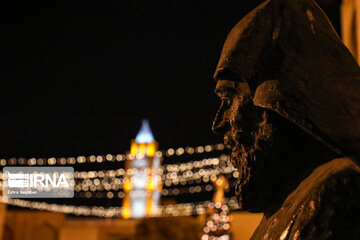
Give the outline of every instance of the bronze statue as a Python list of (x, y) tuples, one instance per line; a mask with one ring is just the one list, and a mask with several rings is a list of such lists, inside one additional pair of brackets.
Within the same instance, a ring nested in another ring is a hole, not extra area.
[(264, 212), (264, 217), (251, 239), (360, 239), (360, 169), (358, 163), (360, 156), (360, 67), (340, 40), (327, 17), (313, 0), (267, 0), (244, 17), (230, 32), (226, 40), (214, 77), (217, 82), (215, 91), (221, 99), (221, 105), (214, 121), (213, 132), (224, 133), (224, 142), (232, 146), (232, 159), (241, 173), (237, 183), (237, 193), (244, 209), (253, 212)]

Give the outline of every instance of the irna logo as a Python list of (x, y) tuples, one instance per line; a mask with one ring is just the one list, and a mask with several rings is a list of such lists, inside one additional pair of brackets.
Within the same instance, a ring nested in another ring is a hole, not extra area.
[(45, 173), (41, 174), (42, 173), (28, 174), (14, 174), (8, 173), (8, 187), (17, 188), (24, 188), (28, 187), (32, 188), (34, 187), (36, 188), (41, 186), (42, 187), (46, 188), (50, 186), (53, 188), (57, 188), (62, 187), (68, 188), (69, 184), (65, 176), (65, 174), (52, 173), (52, 174)]
[(3, 189), (4, 197), (13, 198), (72, 198), (74, 195), (74, 169), (71, 167), (4, 167), (3, 172)]

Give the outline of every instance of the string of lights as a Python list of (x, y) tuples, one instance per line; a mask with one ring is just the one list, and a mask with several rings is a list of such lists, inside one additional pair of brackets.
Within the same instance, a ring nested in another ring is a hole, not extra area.
[[(116, 198), (123, 199), (125, 195), (125, 193), (121, 190), (108, 190), (102, 191), (100, 190), (96, 192), (97, 191), (92, 191), (91, 187), (89, 190), (85, 191), (82, 189), (76, 189), (75, 197), (78, 198), (100, 198), (98, 199), (105, 198), (111, 199)], [(197, 185), (188, 187), (180, 188), (174, 188), (162, 189), (161, 194), (163, 196), (176, 196), (186, 194), (193, 194), (205, 192), (210, 192), (214, 190), (214, 188), (212, 184), (208, 184), (204, 185)], [(232, 182), (230, 188), (231, 186), (231, 188), (235, 186), (235, 182)]]
[[(205, 169), (201, 169), (196, 172), (185, 172), (182, 176), (170, 174), (159, 175), (158, 177), (163, 181), (165, 186), (169, 187), (173, 185), (182, 185), (198, 183), (206, 183), (210, 181), (216, 181), (218, 175), (227, 174), (231, 174), (235, 178), (239, 177), (239, 172), (233, 167), (224, 167), (226, 168)], [(124, 184), (124, 180), (122, 178), (110, 177), (109, 178), (99, 179), (98, 178), (92, 179), (85, 179), (78, 183), (75, 187), (75, 189), (87, 191), (89, 188), (93, 191), (100, 190), (98, 191), (107, 190), (117, 190), (122, 188)]]
[[(181, 175), (177, 175), (169, 173), (157, 176), (161, 179), (165, 186), (163, 187), (170, 187), (174, 185), (184, 185), (197, 183), (198, 184), (203, 183), (207, 183), (211, 181), (215, 182), (219, 175), (227, 175), (231, 174), (236, 179), (239, 175), (237, 169), (232, 166), (222, 167), (218, 167), (214, 169), (201, 169), (195, 172), (189, 171), (185, 172)], [(93, 179), (84, 179), (76, 184), (74, 188), (77, 191), (93, 191), (91, 192), (99, 191), (108, 190), (106, 191), (114, 190), (116, 191), (123, 188), (124, 182), (124, 178), (110, 177), (101, 179), (97, 178)]]
[[(236, 169), (229, 160), (229, 156), (223, 154), (218, 158), (210, 158), (178, 164), (168, 164), (161, 166), (155, 174), (160, 175), (166, 186), (181, 184), (184, 185), (190, 181), (191, 185), (193, 180), (199, 182), (202, 177), (204, 182), (208, 182), (210, 177), (222, 173), (236, 172)], [(122, 177), (126, 175), (130, 176), (137, 173), (139, 169), (131, 168), (126, 170), (122, 168), (115, 169), (94, 171), (74, 171), (74, 179), (82, 179), (90, 185), (92, 185), (91, 180), (88, 179), (93, 179), (94, 185), (99, 185), (99, 179), (109, 179), (118, 185), (123, 185), (123, 179), (117, 177)], [(142, 170), (146, 173), (153, 170), (151, 169), (146, 168)], [(0, 179), (4, 178), (0, 171)], [(211, 169), (205, 167), (215, 167)], [(194, 169), (200, 169), (197, 171)]]
[[(104, 217), (108, 218), (113, 217), (122, 217), (122, 207), (113, 207), (105, 208), (101, 206), (94, 206), (90, 207), (86, 206), (62, 205), (45, 203), (45, 202), (28, 201), (20, 199), (11, 199), (0, 197), (0, 202), (14, 206), (33, 209), (53, 212), (57, 212), (67, 214), (73, 214), (79, 216), (87, 216)], [(207, 208), (219, 203), (215, 203), (208, 201), (204, 202), (192, 203), (177, 204), (173, 205), (164, 205), (160, 206), (155, 214), (150, 217), (171, 216), (182, 216), (199, 215), (204, 214)], [(225, 200), (231, 210), (236, 210), (240, 208), (235, 196)]]
[[(213, 190), (213, 186), (211, 184), (203, 185), (197, 185), (188, 187), (168, 188), (174, 185), (178, 185), (180, 181), (180, 185), (199, 183), (207, 183), (211, 181), (214, 182), (219, 175), (231, 175), (227, 177), (237, 178), (239, 176), (239, 172), (236, 169), (232, 168), (229, 171), (228, 168), (224, 168), (220, 169), (211, 169), (208, 173), (202, 169), (192, 175), (196, 177), (198, 173), (202, 177), (195, 179), (191, 177), (187, 179), (184, 178), (179, 180), (175, 178), (170, 180), (170, 179), (165, 180), (165, 187), (161, 193), (164, 196), (173, 196), (185, 194), (191, 194), (203, 192), (207, 191), (208, 192)], [(105, 197), (111, 199), (115, 197), (122, 198), (124, 197), (124, 192), (122, 191), (124, 183), (123, 179), (119, 178), (101, 179), (96, 178), (94, 179), (87, 179), (77, 183), (74, 187), (75, 192), (77, 192), (77, 197), (90, 198), (94, 197), (97, 198), (103, 198)], [(2, 182), (0, 182), (0, 187), (2, 187)], [(105, 191), (107, 193), (100, 193)]]
[[(85, 157), (86, 156), (71, 157), (53, 158), (55, 157), (47, 158), (11, 158), (7, 160), (2, 158), (0, 161), (0, 166), (26, 165), (31, 166), (38, 166), (51, 165), (49, 166), (58, 165), (70, 165), (88, 163), (116, 162), (121, 162), (125, 160), (127, 155), (125, 154), (108, 154), (104, 155), (97, 155), (99, 156), (92, 155)], [(170, 148), (166, 150), (156, 152), (156, 157), (160, 157), (167, 156), (165, 157), (177, 156), (181, 156), (185, 154), (190, 154), (188, 155), (196, 154), (200, 154), (206, 152), (221, 151), (228, 147), (221, 143), (217, 144), (209, 145), (193, 147), (188, 147)], [(131, 154), (128, 154), (129, 158), (132, 158)]]
[[(213, 190), (211, 184), (204, 186), (196, 185), (198, 186), (182, 187), (169, 189), (171, 186), (206, 183), (216, 180), (219, 175), (226, 175), (229, 177), (237, 178), (239, 173), (229, 160), (229, 156), (223, 154), (218, 158), (212, 158), (178, 164), (169, 164), (162, 166), (158, 176), (164, 184), (162, 195), (167, 196), (196, 193)], [(95, 197), (98, 198), (102, 198), (106, 197), (110, 199), (115, 197), (124, 198), (124, 192), (122, 191), (124, 184), (124, 177), (125, 173), (131, 175), (136, 173), (137, 169), (129, 169), (127, 172), (122, 168), (116, 170), (79, 172), (75, 172), (76, 185), (74, 187), (78, 197), (89, 198)], [(96, 192), (102, 192), (107, 190), (107, 193), (93, 193)], [(209, 166), (214, 168), (204, 168)], [(0, 173), (0, 178), (2, 178), (2, 173)], [(0, 186), (3, 184), (0, 181)]]
[[(168, 174), (168, 173), (172, 176), (177, 175), (180, 173), (187, 175), (191, 175), (195, 172), (189, 173), (194, 169), (204, 168), (204, 167), (220, 165), (220, 167), (229, 167), (233, 167), (229, 160), (229, 156), (223, 154), (218, 158), (212, 158), (204, 159), (197, 161), (192, 161), (184, 163), (176, 164), (166, 164), (161, 166), (158, 171), (153, 174), (160, 174), (158, 175)], [(126, 170), (123, 168), (116, 169), (105, 170), (95, 171), (75, 171), (74, 174), (75, 179), (80, 179), (103, 178), (107, 178), (118, 177), (126, 175), (131, 176), (135, 174), (139, 171), (137, 168), (130, 168)], [(154, 171), (148, 168), (146, 168), (141, 171), (147, 172)]]
[[(170, 179), (176, 178), (176, 176), (183, 175), (186, 179), (186, 176), (192, 176), (195, 174), (194, 169), (203, 169), (206, 167), (219, 165), (222, 168), (231, 167), (229, 168), (234, 168), (227, 155), (222, 155), (218, 158), (204, 159), (203, 160), (184, 163), (178, 164), (169, 164), (161, 166), (158, 171), (153, 174), (166, 175)], [(75, 171), (74, 174), (75, 179), (81, 179), (104, 178), (109, 178), (120, 177), (126, 175), (130, 176), (136, 174), (139, 170), (135, 168), (131, 168), (127, 170), (123, 168), (119, 168), (115, 170), (113, 169), (108, 170), (92, 171)], [(153, 170), (147, 168), (141, 169), (146, 173)], [(201, 176), (204, 170), (199, 172)]]

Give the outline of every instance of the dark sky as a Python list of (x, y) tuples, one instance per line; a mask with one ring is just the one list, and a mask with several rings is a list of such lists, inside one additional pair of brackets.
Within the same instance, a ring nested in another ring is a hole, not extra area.
[[(190, 0), (156, 0), (102, 1), (48, 1), (49, 5), (32, 2), (25, 5), (14, 3), (1, 6), (1, 56), (2, 60), (0, 94), (0, 157), (56, 157), (114, 153), (121, 153), (129, 149), (130, 139), (136, 137), (141, 118), (148, 118), (162, 150), (169, 147), (202, 145), (219, 142), (221, 138), (214, 136), (209, 128), (219, 103), (213, 91), (215, 83), (211, 78), (228, 32), (243, 16), (262, 1), (256, 0)], [(322, 5), (339, 32), (338, 1), (322, 1)]]

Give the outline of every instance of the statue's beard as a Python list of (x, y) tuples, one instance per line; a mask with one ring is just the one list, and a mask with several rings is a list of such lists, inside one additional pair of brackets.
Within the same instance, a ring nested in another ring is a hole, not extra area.
[[(231, 160), (233, 164), (237, 167), (239, 174), (239, 176), (237, 180), (236, 185), (235, 191), (238, 198), (239, 202), (242, 202), (243, 194), (242, 190), (245, 185), (249, 182), (251, 174), (251, 168), (249, 165), (249, 161), (253, 161), (253, 149), (246, 150), (243, 145), (234, 147), (231, 154)], [(246, 157), (243, 156), (246, 155)]]
[[(253, 111), (247, 111), (246, 118), (232, 125), (231, 131), (226, 134), (226, 138), (229, 139), (230, 143), (233, 147), (231, 155), (231, 159), (234, 165), (238, 168), (239, 174), (236, 184), (236, 194), (243, 209), (252, 212), (269, 212), (281, 204), (284, 199), (316, 166), (337, 156), (334, 152), (330, 151), (327, 146), (320, 143), (313, 137), (289, 121), (274, 112), (262, 109), (257, 109)], [(304, 159), (311, 157), (312, 161), (304, 161)]]
[(232, 138), (235, 145), (232, 150), (231, 157), (232, 162), (237, 168), (239, 172), (239, 176), (236, 183), (236, 194), (240, 203), (244, 209), (257, 211), (259, 209), (267, 206), (259, 206), (264, 204), (260, 202), (263, 197), (263, 188), (267, 188), (266, 183), (272, 179), (267, 179), (269, 175), (267, 171), (271, 171), (268, 167), (265, 158), (269, 157), (270, 151), (273, 145), (273, 128), (272, 124), (268, 122), (267, 114), (264, 112), (262, 121), (254, 126), (254, 130), (247, 133), (241, 131), (233, 130), (231, 132)]

